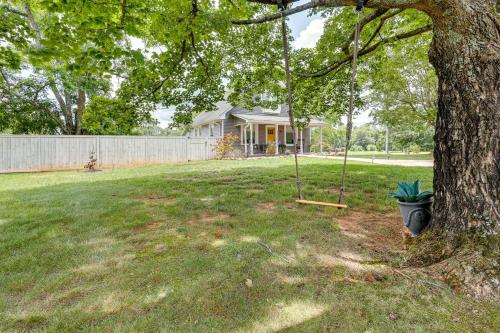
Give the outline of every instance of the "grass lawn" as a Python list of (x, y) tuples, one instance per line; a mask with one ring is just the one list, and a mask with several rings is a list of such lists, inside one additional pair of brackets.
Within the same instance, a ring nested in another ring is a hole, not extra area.
[[(422, 179), (427, 186), (431, 185), (432, 170), (428, 168), (404, 168), (349, 163), (347, 202), (352, 208), (344, 211), (314, 206), (297, 206), (292, 199), (295, 194), (292, 158), (240, 161), (215, 161), (110, 170), (95, 173), (63, 172), (0, 175), (0, 332), (38, 331), (59, 332), (286, 332), (495, 332), (500, 326), (500, 306), (457, 295), (447, 288), (424, 283), (425, 277), (416, 282), (394, 273), (384, 262), (398, 263), (402, 255), (402, 228), (396, 205), (385, 194), (399, 180)], [(333, 201), (339, 184), (340, 161), (301, 159), (307, 199)]]
[[(391, 152), (389, 158), (395, 160), (433, 160), (432, 152), (426, 152), (406, 154), (401, 152)], [(356, 152), (350, 151), (348, 155), (352, 157), (363, 158), (372, 158), (372, 156), (375, 156), (375, 159), (387, 159), (387, 154), (381, 151), (371, 152), (364, 151)]]

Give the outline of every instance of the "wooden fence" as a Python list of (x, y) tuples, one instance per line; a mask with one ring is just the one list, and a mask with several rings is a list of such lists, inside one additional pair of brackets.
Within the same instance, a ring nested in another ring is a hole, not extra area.
[(212, 159), (216, 156), (213, 151), (217, 138), (213, 137), (157, 137), (135, 136), (89, 136), (17, 135), (0, 136), (0, 173), (34, 171), (41, 171), (84, 168), (82, 167), (88, 162), (90, 153), (94, 152), (97, 159), (97, 166), (102, 168), (109, 167), (151, 164), (171, 162), (181, 162)]

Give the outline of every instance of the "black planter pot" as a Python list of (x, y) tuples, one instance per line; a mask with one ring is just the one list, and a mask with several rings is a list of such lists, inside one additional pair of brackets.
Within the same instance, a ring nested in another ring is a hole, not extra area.
[(427, 227), (430, 222), (431, 218), (431, 210), (432, 200), (428, 200), (421, 202), (404, 202), (398, 201), (405, 226), (410, 230), (413, 236), (419, 236), (423, 230)]

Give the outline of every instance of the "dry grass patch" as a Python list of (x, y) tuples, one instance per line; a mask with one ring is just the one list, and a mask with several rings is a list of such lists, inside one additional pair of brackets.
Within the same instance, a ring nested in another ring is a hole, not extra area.
[(161, 221), (154, 221), (141, 225), (139, 225), (134, 228), (134, 231), (140, 232), (145, 231), (154, 231), (159, 229), (165, 226), (166, 225), (165, 222)]
[(258, 212), (261, 213), (266, 213), (275, 209), (276, 208), (276, 204), (273, 202), (261, 202), (256, 205), (256, 207)]
[(140, 196), (133, 199), (140, 201), (145, 204), (148, 205), (153, 205), (157, 204), (166, 205), (172, 205), (177, 203), (177, 199), (173, 197), (169, 196), (148, 195), (143, 195), (145, 196)]
[(213, 214), (203, 213), (191, 219), (186, 223), (190, 225), (203, 224), (210, 223), (216, 221), (228, 219), (232, 216), (231, 215), (227, 213), (223, 212), (219, 212), (215, 214)]
[(345, 215), (338, 215), (335, 220), (338, 224), (342, 235), (352, 239), (361, 245), (377, 252), (392, 251), (401, 251), (404, 246), (404, 236), (406, 231), (399, 215), (389, 215), (376, 212), (356, 212), (350, 211)]

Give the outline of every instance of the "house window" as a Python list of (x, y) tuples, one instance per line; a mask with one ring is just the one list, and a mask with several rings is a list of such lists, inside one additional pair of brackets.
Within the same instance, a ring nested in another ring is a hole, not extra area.
[(209, 124), (209, 134), (211, 137), (214, 136), (214, 129), (212, 124)]
[(288, 145), (292, 145), (294, 143), (293, 139), (293, 135), (292, 128), (289, 126), (287, 126), (286, 129), (286, 144)]

